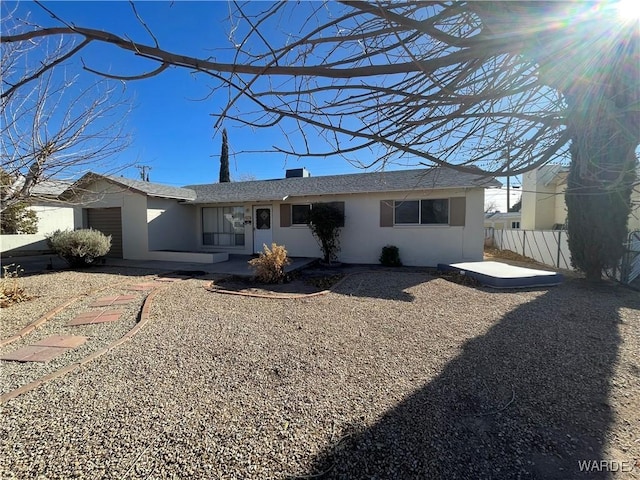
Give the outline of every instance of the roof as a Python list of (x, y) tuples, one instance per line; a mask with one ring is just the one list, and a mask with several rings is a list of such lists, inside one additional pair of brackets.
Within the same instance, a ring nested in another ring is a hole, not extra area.
[[(31, 187), (30, 191), (30, 195), (34, 197), (47, 197), (56, 198), (66, 190), (73, 183), (68, 181), (50, 179), (46, 180), (40, 181)], [(21, 189), (24, 185), (25, 181), (25, 176), (19, 176), (10, 188), (14, 191)]]
[(460, 188), (483, 188), (500, 187), (501, 183), (493, 178), (480, 174), (468, 173), (442, 167), (426, 169), (405, 170), (312, 177), (301, 177), (267, 180), (196, 185), (189, 185), (184, 188), (195, 192), (197, 199), (189, 201), (196, 204), (244, 202), (249, 201), (282, 201), (289, 197), (367, 193)]
[(73, 196), (75, 192), (82, 189), (91, 182), (98, 180), (105, 180), (113, 184), (119, 185), (131, 191), (149, 196), (182, 200), (195, 200), (196, 194), (193, 190), (186, 188), (174, 187), (161, 184), (108, 175), (98, 174), (90, 172), (86, 174), (63, 192), (62, 196), (68, 197)]

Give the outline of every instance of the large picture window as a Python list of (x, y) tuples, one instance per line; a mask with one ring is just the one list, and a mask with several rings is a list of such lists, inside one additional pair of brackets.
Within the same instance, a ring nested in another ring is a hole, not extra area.
[(218, 246), (244, 246), (245, 242), (244, 227), (244, 208), (239, 205), (234, 207), (206, 207), (202, 209), (202, 217), (203, 245)]
[(445, 224), (449, 223), (449, 199), (429, 199), (427, 200), (412, 200), (394, 201), (394, 224), (399, 225), (414, 225)]

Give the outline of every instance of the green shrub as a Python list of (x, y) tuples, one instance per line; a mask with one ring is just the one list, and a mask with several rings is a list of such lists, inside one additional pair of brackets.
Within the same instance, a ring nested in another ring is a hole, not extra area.
[(17, 203), (5, 208), (0, 215), (0, 233), (5, 234), (33, 234), (37, 233), (37, 228), (38, 220), (36, 212), (28, 208), (29, 205), (25, 202), (19, 202)]
[(111, 247), (111, 236), (107, 236), (97, 230), (87, 229), (71, 231), (67, 230), (63, 231), (58, 230), (46, 238), (49, 246), (54, 252), (64, 259), (73, 267), (86, 267), (94, 264), (108, 253)]
[(280, 246), (273, 242), (270, 250), (265, 244), (264, 249), (258, 258), (253, 259), (248, 262), (255, 270), (256, 274), (256, 278), (259, 282), (266, 283), (282, 283), (286, 276), (284, 268), (291, 263), (287, 256), (287, 252), (284, 246)]
[(391, 245), (387, 245), (382, 248), (382, 252), (379, 261), (383, 266), (396, 267), (403, 266), (399, 255), (399, 248), (395, 246)]
[(309, 217), (309, 226), (313, 235), (317, 240), (322, 250), (324, 263), (330, 264), (332, 260), (337, 260), (337, 254), (340, 250), (340, 244), (339, 237), (340, 229), (344, 224), (344, 213), (334, 205), (330, 203), (312, 203)]

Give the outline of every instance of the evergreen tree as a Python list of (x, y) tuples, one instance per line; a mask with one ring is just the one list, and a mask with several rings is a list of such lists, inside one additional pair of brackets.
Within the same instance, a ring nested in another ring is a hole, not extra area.
[(228, 144), (227, 133), (226, 129), (223, 129), (222, 136), (222, 145), (220, 159), (220, 165), (219, 182), (222, 183), (226, 182), (230, 182), (229, 164), (228, 149)]
[[(609, 68), (600, 70), (598, 80), (585, 85), (579, 84), (564, 91), (569, 111), (569, 128), (572, 133), (571, 162), (566, 192), (568, 242), (573, 266), (584, 273), (587, 279), (595, 281), (601, 278), (603, 270), (617, 267), (623, 254), (631, 205), (631, 194), (636, 178), (637, 159), (634, 151), (637, 144), (637, 134), (634, 130), (639, 117), (630, 106), (638, 103), (637, 74), (627, 74), (626, 64), (629, 58), (638, 58), (637, 44), (629, 46), (620, 46), (610, 60)], [(634, 50), (635, 54), (629, 54), (626, 50)]]
[(5, 234), (33, 234), (37, 233), (37, 225), (38, 219), (36, 213), (32, 210), (28, 209), (28, 204), (25, 202), (18, 202), (7, 207), (1, 212), (0, 227), (0, 233)]

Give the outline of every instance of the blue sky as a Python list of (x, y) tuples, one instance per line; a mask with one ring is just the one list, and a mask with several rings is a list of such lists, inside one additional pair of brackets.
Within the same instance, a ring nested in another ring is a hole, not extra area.
[[(218, 178), (221, 131), (214, 131), (212, 112), (220, 112), (228, 100), (223, 91), (206, 98), (213, 81), (202, 75), (194, 75), (183, 69), (171, 68), (156, 77), (139, 81), (127, 82), (126, 89), (134, 104), (126, 122), (133, 139), (129, 147), (114, 160), (114, 164), (129, 165), (135, 164), (151, 166), (150, 177), (152, 181), (174, 185), (214, 182)], [(211, 56), (220, 61), (230, 60), (233, 50), (229, 35), (234, 26), (228, 21), (229, 5), (227, 1), (177, 2), (135, 2), (138, 13), (160, 41), (160, 47), (173, 52), (205, 57)], [(283, 177), (286, 169), (305, 167), (315, 176), (362, 171), (339, 156), (318, 159), (286, 157), (275, 153), (238, 153), (245, 150), (256, 151), (270, 150), (274, 144), (284, 144), (280, 129), (256, 129), (228, 124), (231, 178), (240, 179), (250, 176), (260, 179)], [(152, 40), (135, 16), (128, 2), (45, 2), (46, 6), (69, 23), (105, 30), (151, 44)], [(158, 66), (138, 60), (130, 53), (96, 45), (82, 54), (82, 60), (95, 69), (128, 75), (142, 73)], [(18, 10), (23, 14), (30, 10), (31, 20), (40, 25), (60, 25), (34, 3), (21, 1)], [(129, 167), (123, 172), (126, 177), (137, 178), (138, 170)], [(257, 9), (266, 8), (267, 3), (256, 2), (250, 6)], [(372, 160), (363, 150), (361, 161), (366, 164)], [(317, 138), (318, 146), (322, 151), (322, 140)], [(387, 168), (403, 168), (403, 165), (392, 165)], [(242, 32), (235, 32), (238, 39)], [(5, 3), (3, 9), (12, 4)], [(77, 63), (68, 68), (78, 67)]]

